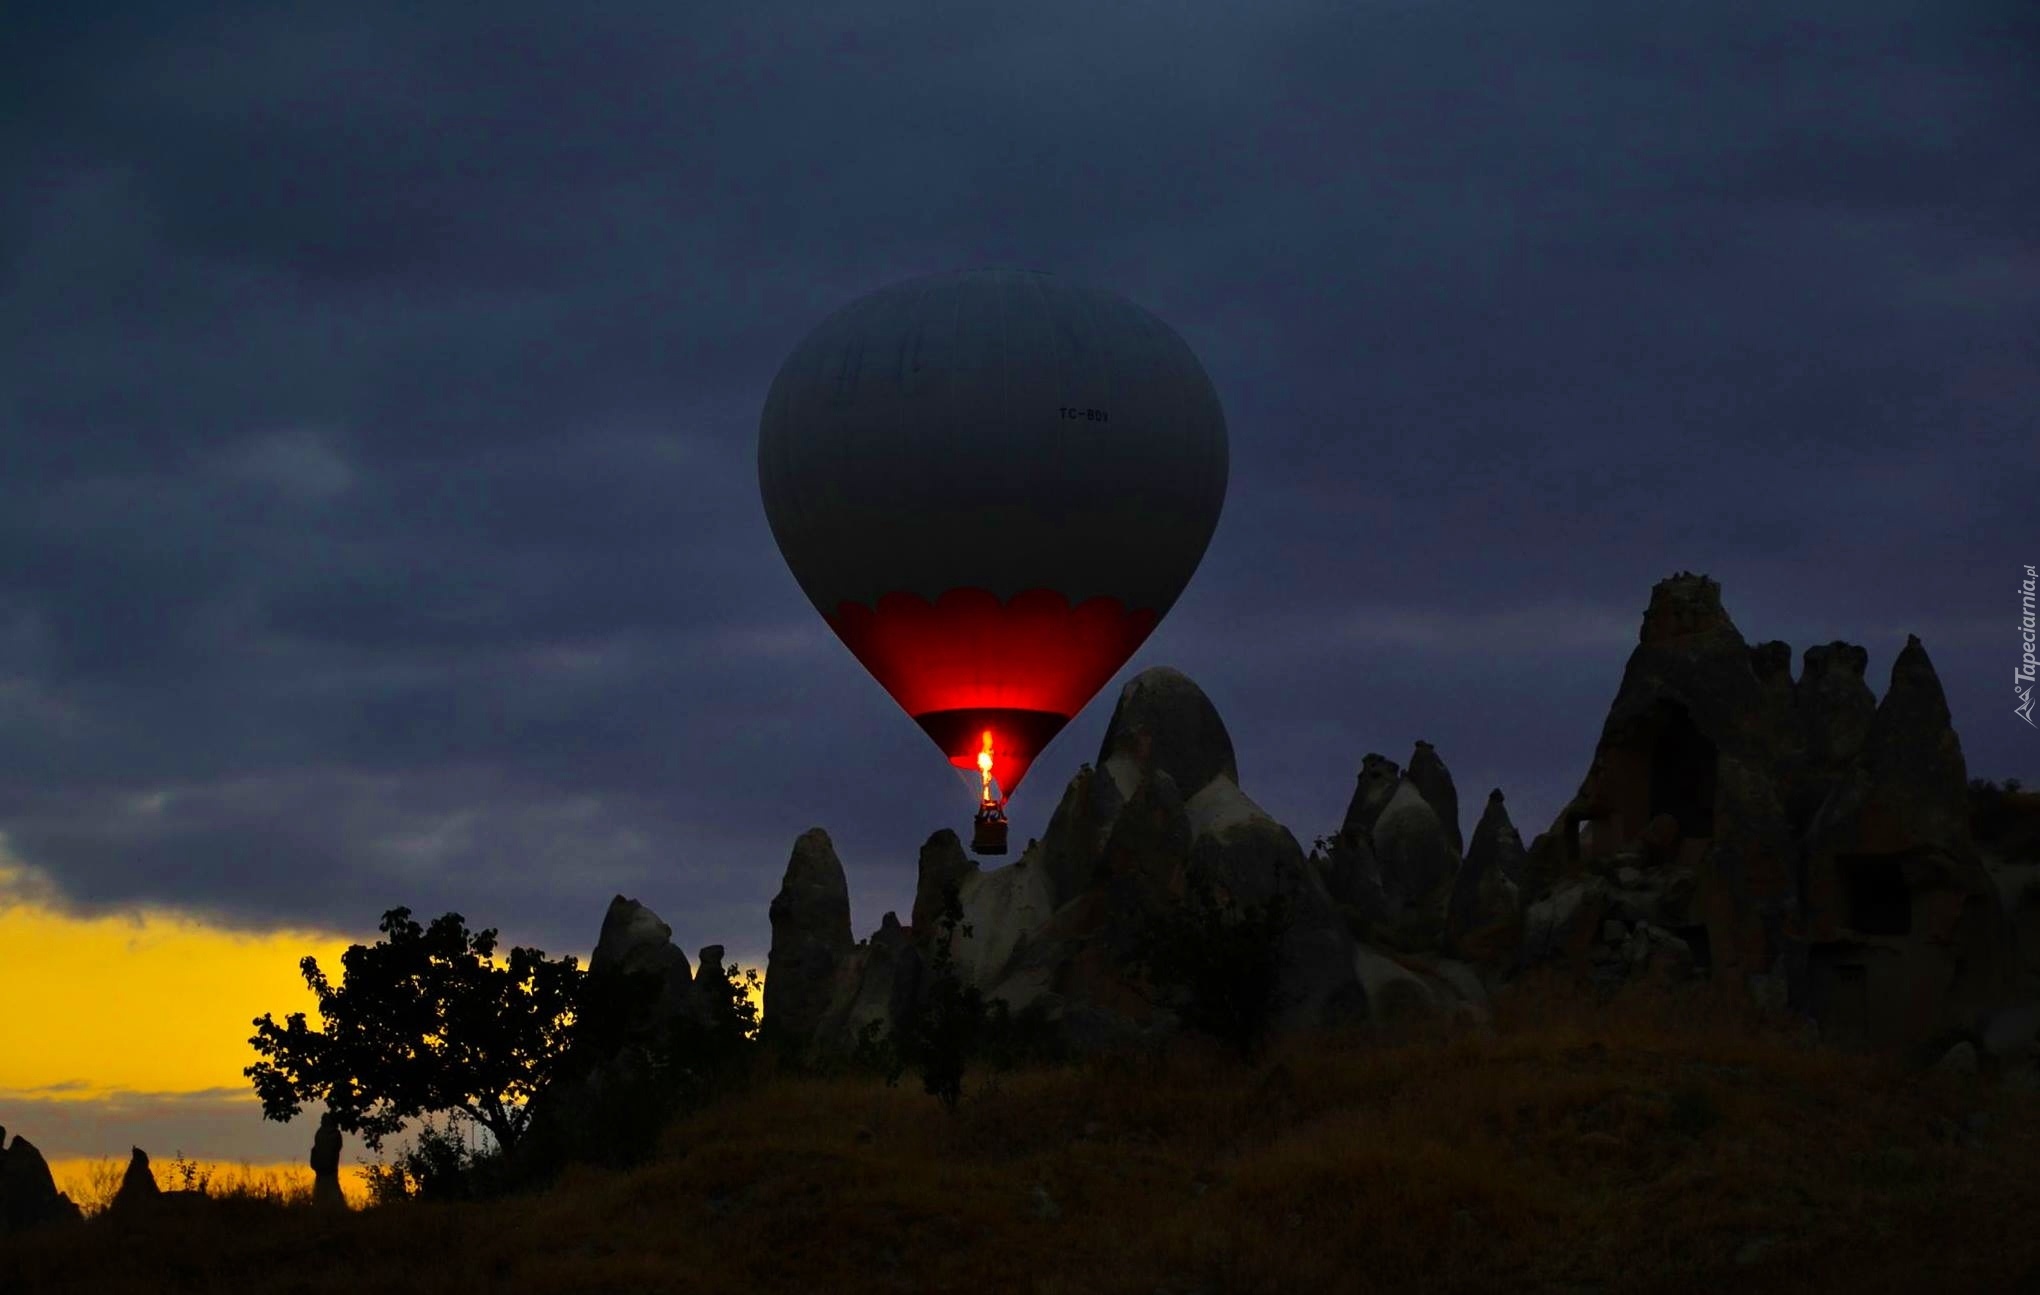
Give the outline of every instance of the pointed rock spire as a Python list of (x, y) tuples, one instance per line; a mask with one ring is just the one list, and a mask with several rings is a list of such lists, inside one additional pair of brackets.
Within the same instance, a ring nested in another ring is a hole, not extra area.
[(1520, 920), (1520, 894), (1515, 874), (1521, 872), (1524, 853), (1522, 842), (1506, 813), (1500, 788), (1492, 790), (1463, 863), (1457, 873), (1447, 905), (1445, 932), (1446, 947), (1459, 955), (1487, 965), (1503, 965), (1513, 958)]
[(919, 850), (917, 884), (909, 921), (916, 938), (926, 938), (934, 932), (942, 911), (944, 888), (958, 884), (978, 867), (967, 855), (956, 833), (948, 828), (933, 833)]
[(1113, 777), (1087, 764), (1081, 766), (1066, 788), (1041, 839), (1038, 857), (1045, 876), (1052, 906), (1061, 907), (1091, 886), (1105, 835), (1124, 800)]
[(1804, 652), (1802, 673), (1795, 689), (1795, 706), (1807, 743), (1809, 766), (1831, 772), (1844, 768), (1861, 752), (1878, 704), (1865, 679), (1869, 653), (1862, 647), (1837, 640), (1825, 645), (1810, 646)]
[(1906, 833), (1916, 841), (1950, 844), (1970, 841), (1966, 764), (1940, 681), (1919, 637), (1911, 635), (1893, 664), (1888, 690), (1873, 715), (1863, 750), (1876, 797), (1886, 816), (1902, 820)]
[(837, 966), (856, 945), (851, 932), (847, 879), (827, 833), (818, 826), (802, 834), (794, 845), (780, 889), (768, 908), (772, 933), (765, 989), (762, 1035), (783, 1047), (805, 1047), (830, 1005)]
[(1417, 789), (1438, 817), (1455, 855), (1463, 854), (1464, 844), (1459, 823), (1458, 797), (1451, 776), (1432, 744), (1418, 739), (1409, 762), (1405, 776)]
[(112, 1208), (126, 1210), (160, 1196), (160, 1188), (153, 1175), (147, 1153), (136, 1145), (131, 1150), (131, 1158), (120, 1185), (111, 1204)]
[(1363, 757), (1362, 767), (1357, 776), (1356, 786), (1340, 828), (1340, 835), (1350, 841), (1370, 839), (1376, 822), (1394, 794), (1401, 780), (1401, 770), (1394, 762), (1379, 754), (1370, 752)]
[(1466, 853), (1467, 863), (1484, 873), (1490, 870), (1498, 873), (1515, 885), (1521, 886), (1524, 881), (1525, 846), (1506, 809), (1502, 789), (1496, 788), (1491, 791)]

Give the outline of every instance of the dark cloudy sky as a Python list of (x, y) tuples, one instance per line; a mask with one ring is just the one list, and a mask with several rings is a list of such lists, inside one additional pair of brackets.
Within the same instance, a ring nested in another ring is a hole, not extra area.
[(898, 277), (988, 263), (1044, 269), (1119, 291), (1170, 321), (1201, 357), (1229, 413), (1233, 479), (1215, 542), (1174, 614), (1043, 759), (1013, 808), (1016, 843), (1037, 834), (1134, 669), (1173, 663), (1202, 683), (1233, 730), (1244, 787), (1306, 841), (1337, 823), (1363, 753), (1437, 743), (1470, 809), (1500, 784), (1527, 840), (1582, 776), (1653, 581), (1682, 568), (1713, 573), (1746, 637), (1865, 643), (1878, 692), (1908, 631), (1922, 635), (1948, 690), (1973, 775), (2040, 777), (2040, 735), (2012, 716), (2018, 576), (2039, 557), (2040, 10), (2029, 2), (1514, 3), (536, 4), (33, 6), (9, 15), (0, 64), (0, 814), (16, 877), (88, 912), (174, 905), (247, 927), (314, 924), (369, 936), (383, 908), (461, 912), (549, 950), (587, 949), (612, 892), (643, 897), (696, 944), (763, 960), (769, 900), (799, 831), (825, 825), (849, 868), (858, 933), (910, 902), (916, 846), (970, 810), (950, 767), (824, 628), (779, 558), (756, 495), (756, 418), (780, 359), (827, 312)]

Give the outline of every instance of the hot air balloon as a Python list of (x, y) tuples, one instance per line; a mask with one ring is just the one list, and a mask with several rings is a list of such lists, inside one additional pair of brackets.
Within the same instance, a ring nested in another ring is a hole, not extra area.
[(1205, 552), (1223, 506), (1229, 461), (1223, 412), (1213, 386), (1186, 343), (1164, 322), (1119, 295), (1039, 272), (980, 268), (913, 278), (860, 297), (816, 325), (779, 368), (762, 412), (758, 451), (761, 496), (772, 532), (797, 582), (842, 642), (980, 792), (976, 852), (1004, 852), (1004, 801), (1020, 787), (1033, 760), (1142, 644), (1178, 598)]

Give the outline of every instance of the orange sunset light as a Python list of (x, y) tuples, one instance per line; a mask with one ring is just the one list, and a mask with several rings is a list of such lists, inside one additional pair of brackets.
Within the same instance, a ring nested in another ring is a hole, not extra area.
[[(0, 1126), (29, 1138), (49, 1158), (60, 1189), (88, 1201), (94, 1163), (114, 1159), (124, 1169), (131, 1144), (147, 1150), (160, 1185), (174, 1187), (171, 1163), (176, 1153), (233, 1177), (240, 1165), (310, 1182), (307, 1158), (318, 1117), (313, 1108), (287, 1125), (265, 1120), (243, 1068), (257, 1059), (248, 1042), (255, 1016), (303, 1011), (317, 1024), (316, 1001), (297, 968), (309, 953), (338, 981), (341, 954), (349, 944), (374, 941), (373, 929), (357, 936), (313, 930), (236, 931), (203, 916), (163, 908), (93, 916), (68, 913), (53, 901), (49, 887), (0, 848), (0, 1017), (17, 1046), (0, 1048)], [(342, 1185), (360, 1200), (359, 1161), (374, 1158), (351, 1136), (343, 1148)]]
[(15, 1038), (36, 1040), (35, 1047), (0, 1050), (0, 1100), (33, 1096), (72, 1101), (93, 1101), (117, 1092), (199, 1092), (227, 1087), (253, 1092), (240, 1070), (256, 1058), (248, 1043), (253, 1018), (265, 1012), (316, 1011), (296, 964), (308, 953), (335, 968), (350, 938), (336, 933), (292, 930), (237, 932), (190, 914), (152, 909), (96, 916), (73, 915), (20, 894), (28, 888), (25, 870), (0, 866), (0, 1013)]
[[(295, 928), (238, 931), (200, 914), (162, 907), (89, 916), (64, 910), (47, 880), (8, 853), (0, 835), (0, 1017), (16, 1046), (0, 1048), (0, 1126), (33, 1142), (49, 1162), (59, 1189), (87, 1208), (108, 1198), (135, 1144), (148, 1151), (159, 1186), (183, 1187), (174, 1163), (180, 1153), (220, 1185), (249, 1180), (310, 1185), (309, 1153), (320, 1110), (312, 1106), (289, 1124), (266, 1120), (244, 1068), (258, 1059), (249, 1042), (255, 1017), (304, 1012), (315, 1029), (320, 1023), (315, 997), (303, 982), (299, 961), (311, 954), (337, 985), (346, 947), (380, 939), (371, 922), (358, 934)], [(355, 1205), (366, 1203), (365, 1164), (377, 1158), (352, 1134), (342, 1144), (342, 1187)], [(415, 1125), (384, 1142), (383, 1156), (395, 1157), (410, 1140)]]

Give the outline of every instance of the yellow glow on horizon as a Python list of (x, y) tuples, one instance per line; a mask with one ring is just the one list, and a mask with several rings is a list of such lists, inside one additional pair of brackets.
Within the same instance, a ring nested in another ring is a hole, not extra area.
[[(321, 1025), (314, 996), (298, 971), (301, 958), (312, 955), (336, 986), (342, 979), (341, 956), (349, 945), (383, 939), (373, 928), (351, 935), (316, 930), (232, 931), (190, 913), (162, 908), (102, 916), (70, 915), (50, 900), (47, 884), (9, 855), (0, 833), (0, 1017), (8, 1044), (0, 1047), (0, 1124), (44, 1148), (61, 1187), (76, 1200), (109, 1155), (125, 1171), (129, 1134), (92, 1155), (74, 1156), (75, 1145), (52, 1147), (56, 1134), (6, 1107), (60, 1102), (90, 1122), (104, 1112), (126, 1111), (124, 1129), (133, 1129), (136, 1105), (167, 1098), (186, 1102), (179, 1120), (213, 1102), (248, 1102), (251, 1139), (224, 1132), (216, 1145), (191, 1146), (188, 1133), (151, 1139), (147, 1114), (134, 1138), (150, 1153), (158, 1184), (171, 1188), (171, 1162), (178, 1149), (232, 1181), (247, 1163), (310, 1181), (309, 1163), (267, 1164), (272, 1151), (245, 1068), (259, 1059), (249, 1043), (255, 1018), (270, 1012), (280, 1024), (290, 1013), (303, 1011), (314, 1030)], [(343, 1148), (342, 1183), (351, 1200), (366, 1199), (357, 1155), (373, 1157), (351, 1134)], [(315, 1103), (290, 1127), (308, 1149), (319, 1111)], [(417, 1131), (414, 1123), (385, 1145), (385, 1157), (397, 1154)], [(495, 960), (500, 964), (512, 942), (504, 941)], [(589, 955), (576, 951), (577, 964), (585, 969)]]
[[(268, 1011), (281, 1022), (289, 1012), (304, 1011), (317, 1026), (316, 1001), (297, 968), (308, 953), (337, 981), (341, 953), (356, 940), (328, 932), (281, 930), (256, 934), (226, 931), (189, 914), (146, 910), (127, 916), (77, 917), (31, 902), (10, 904), (0, 890), (0, 1014), (12, 1039), (34, 1043), (0, 1050), (0, 1090), (53, 1099), (90, 1100), (114, 1091), (173, 1092), (252, 1087), (240, 1071), (258, 1059), (249, 1044), (253, 1019)], [(0, 884), (19, 877), (0, 864)]]
[[(80, 1157), (51, 1160), (49, 1164), (58, 1189), (83, 1208), (94, 1208), (110, 1197), (126, 1170), (126, 1159)], [(311, 1188), (314, 1174), (308, 1163), (257, 1164), (194, 1159), (195, 1173), (211, 1174), (210, 1190), (216, 1193), (236, 1183), (259, 1183)], [(355, 1208), (368, 1205), (367, 1166), (343, 1162), (338, 1170), (344, 1198)], [(172, 1156), (158, 1158), (152, 1155), (149, 1169), (161, 1190), (180, 1190), (184, 1185)]]

